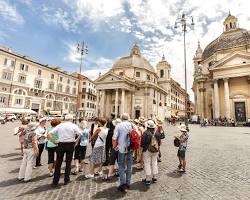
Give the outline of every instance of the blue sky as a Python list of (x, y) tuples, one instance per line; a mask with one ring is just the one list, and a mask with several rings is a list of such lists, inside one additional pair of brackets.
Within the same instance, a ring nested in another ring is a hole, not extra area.
[(162, 54), (165, 54), (166, 59), (172, 66), (172, 77), (178, 81), (183, 85), (184, 81), (183, 58), (183, 40), (180, 29), (175, 30), (173, 27), (177, 17), (183, 12), (193, 16), (196, 24), (194, 31), (190, 30), (187, 35), (187, 52), (188, 84), (189, 92), (191, 93), (193, 66), (192, 59), (196, 49), (198, 40), (200, 40), (203, 49), (210, 42), (221, 34), (223, 30), (223, 21), (228, 14), (228, 11), (239, 18), (240, 26), (247, 29), (250, 25), (250, 18), (249, 11), (250, 3), (245, 0), (240, 0), (236, 1), (230, 0), (212, 0), (204, 2), (196, 0), (82, 0), (0, 0), (0, 46), (4, 46), (11, 47), (14, 52), (29, 56), (42, 63), (54, 66), (60, 66), (66, 70), (73, 71), (79, 70), (79, 55), (76, 51), (76, 46), (78, 42), (85, 41), (89, 48), (89, 53), (84, 59), (84, 73), (92, 79), (94, 79), (98, 76), (99, 72), (103, 73), (112, 67), (112, 63), (119, 57), (128, 55), (133, 44), (136, 43), (141, 47), (142, 54), (154, 65), (161, 59)]

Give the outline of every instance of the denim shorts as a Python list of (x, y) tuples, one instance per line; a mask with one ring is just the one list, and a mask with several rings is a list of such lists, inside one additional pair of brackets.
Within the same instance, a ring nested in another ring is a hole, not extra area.
[(185, 156), (186, 150), (178, 150), (177, 156), (182, 160), (185, 160)]

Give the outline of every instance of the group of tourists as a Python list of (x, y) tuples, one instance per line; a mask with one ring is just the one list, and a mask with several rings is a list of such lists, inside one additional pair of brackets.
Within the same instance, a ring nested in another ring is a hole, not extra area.
[[(142, 182), (148, 186), (153, 183), (157, 183), (158, 166), (158, 162), (161, 162), (161, 146), (166, 134), (163, 129), (163, 122), (158, 119), (154, 120), (141, 117), (138, 119), (130, 120), (128, 113), (123, 113), (120, 118), (116, 118), (112, 113), (110, 119), (101, 118), (100, 120), (96, 118), (89, 130), (87, 121), (80, 117), (78, 124), (72, 123), (73, 119), (71, 116), (66, 116), (63, 124), (59, 118), (55, 118), (51, 120), (49, 129), (46, 126), (47, 118), (40, 118), (39, 123), (35, 122), (29, 122), (25, 119), (21, 119), (22, 125), (15, 129), (15, 135), (19, 135), (19, 140), (21, 147), (21, 153), (23, 158), (19, 172), (18, 180), (27, 182), (32, 179), (32, 169), (42, 166), (41, 157), (46, 148), (48, 155), (48, 173), (53, 179), (52, 186), (57, 187), (61, 174), (61, 167), (64, 160), (66, 165), (64, 175), (64, 184), (67, 185), (70, 181), (70, 174), (75, 175), (82, 172), (89, 172), (85, 176), (88, 180), (97, 176), (102, 177), (103, 181), (111, 181), (115, 176), (119, 177), (120, 183), (118, 190), (122, 192), (126, 192), (130, 188), (132, 172), (132, 166), (135, 162), (137, 170), (144, 170), (144, 175)], [(179, 128), (181, 133), (180, 136), (176, 136), (174, 142), (178, 149), (177, 155), (179, 159), (178, 171), (185, 172), (186, 168), (185, 154), (187, 146), (188, 136), (188, 131), (185, 125), (181, 124)], [(91, 152), (88, 162), (85, 159), (88, 144), (91, 144)], [(71, 169), (72, 159), (75, 167)], [(86, 163), (90, 164), (86, 170)]]

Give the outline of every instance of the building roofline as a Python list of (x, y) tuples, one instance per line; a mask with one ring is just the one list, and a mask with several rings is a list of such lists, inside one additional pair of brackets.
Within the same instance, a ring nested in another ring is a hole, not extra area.
[(63, 74), (71, 77), (77, 79), (74, 75), (65, 73), (66, 72), (60, 71), (59, 71), (51, 67), (50, 68), (48, 64), (44, 65), (46, 64), (42, 64), (38, 62), (28, 58), (24, 55), (19, 54), (12, 52), (10, 52), (4, 49), (4, 48), (8, 49), (10, 48), (4, 47), (0, 47), (0, 51), (1, 51), (8, 54), (18, 57), (27, 61), (41, 66), (49, 69), (56, 72), (61, 73)]

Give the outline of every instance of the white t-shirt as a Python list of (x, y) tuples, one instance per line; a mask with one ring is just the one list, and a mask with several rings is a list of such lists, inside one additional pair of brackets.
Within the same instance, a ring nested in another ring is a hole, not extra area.
[(46, 134), (45, 136), (46, 130), (46, 128), (39, 125), (37, 129), (35, 131), (38, 141), (38, 144), (45, 144), (46, 140), (45, 142), (45, 138)]
[(58, 141), (61, 142), (74, 142), (75, 140), (75, 136), (78, 135), (82, 135), (81, 131), (76, 124), (74, 124), (71, 122), (64, 122), (66, 123), (62, 123), (55, 127), (51, 132), (52, 133), (58, 132), (58, 137), (59, 137)]
[(106, 142), (107, 135), (108, 133), (108, 129), (106, 128), (101, 128), (101, 130), (98, 134), (98, 136), (94, 146), (95, 147), (105, 146)]

